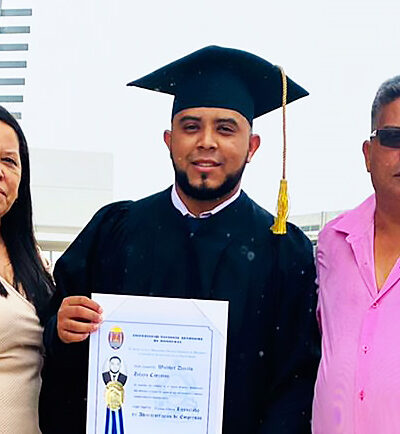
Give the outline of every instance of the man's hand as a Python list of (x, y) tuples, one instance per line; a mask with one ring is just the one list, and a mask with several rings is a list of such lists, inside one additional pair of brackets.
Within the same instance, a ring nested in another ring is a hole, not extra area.
[(59, 338), (65, 343), (80, 342), (86, 339), (90, 333), (97, 330), (102, 320), (101, 313), (102, 313), (102, 309), (99, 304), (85, 296), (71, 296), (64, 299), (59, 309), (57, 316), (57, 329)]

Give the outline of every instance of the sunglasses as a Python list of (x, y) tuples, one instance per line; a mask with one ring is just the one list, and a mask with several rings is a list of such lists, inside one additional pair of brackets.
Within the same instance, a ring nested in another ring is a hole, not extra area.
[(371, 140), (375, 138), (379, 138), (379, 141), (382, 146), (393, 148), (400, 148), (400, 127), (391, 127), (393, 128), (379, 129), (373, 131), (370, 136)]

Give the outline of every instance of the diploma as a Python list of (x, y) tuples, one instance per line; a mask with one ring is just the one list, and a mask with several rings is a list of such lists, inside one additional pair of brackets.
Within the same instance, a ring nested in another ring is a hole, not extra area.
[(102, 306), (104, 320), (98, 330), (90, 336), (90, 344), (87, 409), (87, 434), (131, 434), (135, 433), (158, 434), (220, 434), (222, 430), (223, 400), (227, 335), (228, 301), (219, 301), (100, 294), (93, 294), (92, 298)]

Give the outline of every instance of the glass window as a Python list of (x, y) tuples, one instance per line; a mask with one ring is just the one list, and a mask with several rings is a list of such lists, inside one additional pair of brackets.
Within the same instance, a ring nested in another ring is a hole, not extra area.
[(32, 9), (0, 9), (0, 16), (31, 16), (32, 14)]
[(0, 68), (26, 68), (27, 66), (27, 62), (25, 61), (0, 61)]
[(0, 44), (0, 51), (27, 51), (28, 49), (28, 44), (13, 44), (9, 43), (11, 44)]
[(25, 85), (25, 79), (23, 78), (0, 78), (0, 85)]
[(0, 28), (0, 34), (15, 34), (30, 33), (30, 27), (28, 26), (3, 26), (1, 27)]

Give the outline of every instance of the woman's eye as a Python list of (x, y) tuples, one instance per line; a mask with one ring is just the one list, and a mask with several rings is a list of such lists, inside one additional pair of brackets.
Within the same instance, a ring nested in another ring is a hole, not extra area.
[(2, 157), (2, 161), (8, 163), (12, 165), (17, 166), (17, 163), (13, 158), (9, 157), (4, 157), (3, 159)]

